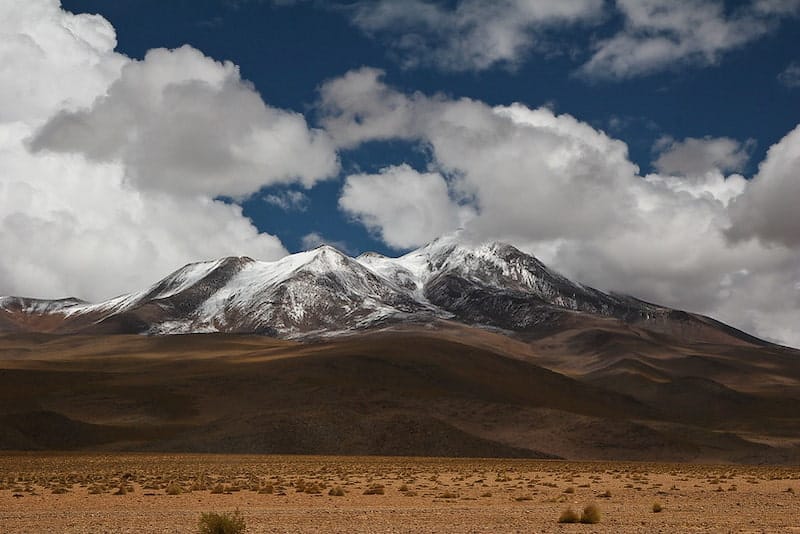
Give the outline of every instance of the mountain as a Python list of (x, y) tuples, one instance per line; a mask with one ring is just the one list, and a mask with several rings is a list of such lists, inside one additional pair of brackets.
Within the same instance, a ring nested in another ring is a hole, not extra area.
[(551, 270), (535, 258), (503, 243), (474, 244), (450, 235), (396, 259), (368, 253), (353, 259), (328, 246), (267, 263), (239, 256), (185, 266), (145, 290), (94, 304), (75, 299), (47, 300), (7, 297), (0, 299), (0, 448), (201, 452), (477, 456), (798, 464), (800, 460), (800, 351), (766, 343), (709, 318), (586, 287)]
[(453, 234), (396, 259), (369, 252), (354, 259), (329, 246), (295, 254), (274, 262), (262, 262), (241, 256), (187, 265), (145, 290), (92, 305), (74, 298), (50, 301), (15, 297), (0, 297), (0, 332), (28, 332), (118, 334), (252, 333), (291, 339), (306, 339), (357, 332), (402, 323), (423, 324), (442, 319), (529, 335), (557, 329), (577, 314), (601, 316), (693, 339), (735, 339), (759, 342), (707, 318), (654, 305), (626, 296), (610, 294), (573, 282), (550, 269), (534, 257), (504, 243), (473, 245)]

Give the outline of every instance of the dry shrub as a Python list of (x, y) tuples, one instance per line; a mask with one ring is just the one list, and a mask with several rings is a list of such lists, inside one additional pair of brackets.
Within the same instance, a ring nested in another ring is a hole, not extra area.
[(653, 513), (660, 513), (663, 509), (663, 507), (659, 501), (655, 501), (652, 505), (652, 509)]
[(331, 488), (328, 493), (331, 496), (335, 496), (340, 497), (345, 495), (345, 491), (340, 486), (336, 486), (332, 488)]
[(178, 495), (182, 493), (183, 493), (183, 488), (178, 484), (174, 482), (169, 483), (167, 486), (165, 490), (165, 491), (167, 495)]
[(592, 503), (586, 506), (583, 511), (580, 518), (580, 523), (591, 524), (595, 524), (600, 522), (601, 518), (601, 513), (599, 508), (596, 504)]
[(558, 522), (561, 523), (578, 523), (581, 518), (579, 514), (570, 507), (564, 510), (559, 517)]
[(240, 534), (246, 531), (246, 525), (238, 510), (232, 514), (224, 513), (221, 514), (213, 512), (207, 513), (202, 513), (199, 524), (199, 534)]
[(384, 495), (385, 491), (384, 486), (379, 484), (373, 484), (362, 493), (365, 495)]
[(569, 494), (574, 494), (575, 492), (575, 488), (571, 486), (568, 487), (564, 489), (564, 493)]

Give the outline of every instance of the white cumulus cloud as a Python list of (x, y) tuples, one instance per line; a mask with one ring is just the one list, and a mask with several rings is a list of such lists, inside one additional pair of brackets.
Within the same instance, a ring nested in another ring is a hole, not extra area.
[(749, 185), (745, 194), (734, 200), (730, 208), (732, 221), (728, 234), (733, 241), (739, 241), (750, 238), (757, 238), (767, 243), (780, 244), (800, 249), (800, 210), (797, 203), (800, 198), (800, 125), (771, 147), (757, 174)]
[[(794, 192), (798, 146), (795, 132), (773, 148), (752, 185), (739, 174), (726, 174), (723, 170), (742, 167), (741, 145), (722, 143), (733, 150), (709, 150), (716, 157), (696, 157), (688, 175), (661, 172), (643, 176), (629, 158), (626, 144), (573, 117), (544, 108), (532, 109), (520, 104), (491, 107), (479, 101), (402, 93), (383, 83), (380, 70), (359, 69), (321, 87), (321, 109), (328, 115), (323, 121), (335, 141), (344, 146), (395, 137), (418, 142), (432, 154), (425, 184), (438, 184), (433, 191), (402, 185), (382, 175), (359, 175), (355, 191), (346, 188), (339, 203), (392, 246), (414, 246), (425, 237), (424, 229), (412, 226), (415, 206), (435, 205), (441, 214), (467, 210), (471, 216), (462, 220), (452, 215), (434, 222), (436, 233), (462, 226), (477, 240), (497, 239), (513, 243), (575, 279), (606, 290), (622, 291), (651, 301), (712, 316), (767, 338), (800, 346), (800, 337), (792, 327), (799, 319), (800, 246), (787, 238), (794, 217), (786, 217), (781, 242), (767, 244), (757, 239), (730, 241), (729, 230), (743, 204), (766, 202), (773, 186), (783, 192), (784, 210), (798, 194)], [(665, 150), (695, 150), (694, 142), (672, 142)], [(385, 199), (407, 189), (410, 201)], [(757, 228), (752, 222), (744, 221), (744, 228)], [(778, 210), (775, 221), (784, 220)]]
[(749, 140), (743, 143), (727, 137), (715, 138), (707, 137), (705, 138), (687, 138), (682, 141), (677, 141), (671, 138), (660, 138), (654, 147), (659, 154), (653, 164), (660, 173), (675, 174), (686, 176), (699, 175), (715, 170), (726, 172), (742, 172), (750, 158), (750, 151), (754, 145), (754, 140)]
[(218, 195), (245, 196), (268, 184), (298, 183), (307, 186), (338, 171), (338, 161), (332, 142), (324, 132), (309, 128), (301, 115), (266, 105), (251, 84), (241, 79), (235, 64), (214, 61), (191, 47), (152, 51), (140, 62), (115, 52), (116, 40), (113, 27), (101, 16), (72, 14), (62, 9), (58, 0), (0, 0), (0, 251), (0, 293), (49, 298), (69, 295), (95, 300), (142, 288), (184, 263), (229, 255), (244, 255), (273, 260), (287, 253), (278, 238), (259, 231), (238, 207), (215, 199)]
[(175, 50), (157, 49), (149, 51), (143, 61), (132, 61), (124, 66), (120, 78), (87, 109), (59, 112), (47, 122), (32, 140), (32, 149), (83, 153), (90, 159), (103, 162), (120, 161), (125, 164), (127, 176), (137, 187), (178, 193), (239, 196), (251, 194), (265, 185), (298, 181), (307, 186), (338, 173), (338, 159), (325, 132), (309, 129), (302, 115), (267, 106), (250, 84), (241, 80), (237, 67), (230, 62), (218, 63), (188, 45)]
[(461, 225), (473, 212), (468, 208), (462, 208), (450, 200), (446, 180), (438, 173), (420, 173), (406, 164), (384, 168), (378, 174), (358, 174), (348, 176), (338, 204), (343, 210), (363, 223), (367, 228), (378, 233), (385, 242), (395, 248), (409, 248), (423, 244)]

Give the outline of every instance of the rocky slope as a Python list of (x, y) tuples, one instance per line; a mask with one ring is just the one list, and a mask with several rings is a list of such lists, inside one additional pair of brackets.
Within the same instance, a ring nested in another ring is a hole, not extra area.
[(647, 303), (631, 297), (610, 294), (573, 282), (548, 268), (537, 259), (503, 243), (473, 245), (455, 236), (448, 236), (396, 259), (369, 252), (354, 259), (327, 245), (273, 262), (264, 262), (241, 256), (186, 265), (146, 290), (94, 304), (72, 299), (47, 301), (15, 297), (0, 298), (0, 331), (10, 332), (175, 334), (216, 332), (261, 334), (285, 338), (307, 338), (350, 333), (397, 323), (427, 323), (439, 319), (533, 335), (561, 327), (576, 313), (602, 316), (694, 339), (734, 338), (751, 342), (758, 341), (708, 319)]

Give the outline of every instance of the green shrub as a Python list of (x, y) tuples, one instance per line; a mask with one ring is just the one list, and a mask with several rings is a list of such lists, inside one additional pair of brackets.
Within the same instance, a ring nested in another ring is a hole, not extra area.
[(231, 514), (225, 513), (219, 514), (214, 512), (202, 513), (199, 524), (199, 534), (240, 534), (246, 531), (246, 525), (238, 510)]

